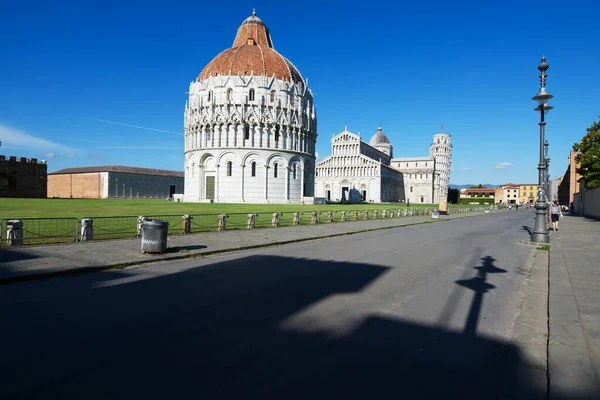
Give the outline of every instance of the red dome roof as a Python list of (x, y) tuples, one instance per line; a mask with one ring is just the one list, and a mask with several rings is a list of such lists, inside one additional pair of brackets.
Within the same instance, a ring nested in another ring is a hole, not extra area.
[(212, 60), (201, 72), (198, 81), (217, 75), (234, 76), (240, 75), (245, 76), (253, 75), (270, 77), (274, 76), (278, 79), (299, 83), (303, 83), (302, 76), (291, 62), (274, 50), (268, 29), (262, 20), (254, 14), (245, 20), (238, 29), (236, 37), (232, 48), (225, 50)]

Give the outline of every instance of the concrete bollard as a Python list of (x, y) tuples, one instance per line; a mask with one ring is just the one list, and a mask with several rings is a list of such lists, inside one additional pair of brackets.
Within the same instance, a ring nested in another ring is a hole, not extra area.
[(378, 212), (377, 210), (373, 210), (373, 214), (371, 215), (373, 215), (373, 219), (378, 219)]
[(387, 218), (387, 210), (382, 210), (382, 218), (385, 218), (383, 219)]
[(273, 227), (278, 227), (279, 225), (279, 213), (276, 212), (272, 214), (272, 220), (271, 222)]
[(359, 218), (359, 211), (354, 211), (354, 219), (356, 222)]
[(93, 220), (90, 218), (83, 218), (81, 221), (81, 226), (80, 241), (86, 241), (93, 240)]
[(302, 213), (296, 212), (294, 213), (293, 214), (293, 225), (300, 225), (301, 223), (301, 214)]
[(413, 211), (411, 208), (409, 215), (412, 216), (413, 216)]
[(340, 220), (341, 222), (345, 222), (346, 220), (346, 211), (342, 211), (340, 214)]
[(401, 217), (401, 210), (396, 210), (396, 217)]
[(327, 214), (327, 222), (329, 223), (333, 222), (333, 213), (332, 211), (328, 211)]
[(363, 218), (364, 220), (368, 220), (369, 218), (369, 213), (368, 211), (364, 211), (363, 214)]
[(226, 225), (227, 215), (223, 214), (220, 214), (218, 217), (218, 231), (225, 231), (226, 229)]
[(254, 214), (250, 213), (252, 214), (247, 214), (248, 219), (247, 222), (247, 228), (250, 229), (254, 229), (255, 227), (255, 220), (256, 214)]
[(23, 224), (22, 220), (7, 220), (7, 246), (18, 246), (23, 244)]
[(407, 216), (407, 212), (409, 212), (405, 209), (403, 214), (405, 218)]
[(147, 221), (149, 218), (145, 216), (139, 216), (137, 222), (137, 232), (136, 236), (139, 237), (143, 236), (142, 235), (142, 230), (144, 221)]
[(191, 221), (193, 217), (191, 215), (187, 215), (187, 214), (182, 216), (182, 234), (186, 234), (191, 233)]
[(320, 212), (312, 212), (311, 220), (311, 224), (318, 224), (319, 220), (318, 221), (319, 213)]

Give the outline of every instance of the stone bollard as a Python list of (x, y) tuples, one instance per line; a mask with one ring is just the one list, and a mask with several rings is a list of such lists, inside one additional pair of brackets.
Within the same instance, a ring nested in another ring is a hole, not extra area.
[(357, 221), (359, 217), (359, 211), (354, 211), (354, 220)]
[(327, 214), (327, 222), (329, 223), (333, 222), (333, 213), (332, 211), (328, 211)]
[(407, 212), (409, 212), (405, 209), (403, 214), (405, 218), (407, 216)]
[(293, 214), (293, 225), (300, 225), (301, 223), (301, 214), (302, 213), (296, 212), (294, 213)]
[(398, 209), (396, 212), (396, 217), (401, 217), (401, 210)]
[(84, 241), (93, 240), (93, 220), (90, 218), (83, 218), (81, 221), (81, 228), (80, 241)]
[(18, 246), (23, 244), (23, 222), (20, 220), (7, 220), (7, 246)]
[(191, 233), (191, 221), (193, 217), (191, 215), (187, 215), (187, 214), (182, 216), (182, 234), (186, 234)]
[(413, 211), (411, 208), (409, 215), (412, 216), (413, 216)]
[(385, 218), (383, 219), (387, 218), (387, 210), (382, 210), (382, 218)]
[(341, 213), (340, 220), (341, 222), (345, 222), (346, 220), (346, 211), (342, 211)]
[(319, 221), (318, 220), (319, 212), (312, 212), (311, 220), (311, 224), (318, 224)]
[(218, 231), (225, 231), (226, 229), (226, 225), (227, 215), (223, 214), (220, 214), (218, 217)]
[(247, 228), (250, 229), (254, 229), (255, 227), (255, 220), (256, 214), (249, 213), (251, 214), (247, 214), (248, 219), (247, 222)]
[(279, 213), (276, 212), (272, 214), (272, 226), (274, 227), (278, 227), (279, 225)]
[(142, 235), (142, 229), (144, 221), (148, 220), (149, 218), (145, 216), (139, 216), (137, 222), (137, 232), (136, 236), (139, 237), (143, 236)]
[(368, 211), (364, 211), (363, 215), (363, 219), (366, 220), (370, 219), (369, 218), (369, 213)]
[(372, 216), (373, 214), (373, 219), (378, 219), (378, 211), (376, 210), (374, 210)]

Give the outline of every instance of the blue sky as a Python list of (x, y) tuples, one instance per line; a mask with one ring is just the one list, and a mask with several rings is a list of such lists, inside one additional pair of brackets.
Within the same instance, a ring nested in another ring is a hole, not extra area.
[(454, 144), (451, 184), (477, 183), (537, 182), (539, 115), (531, 98), (540, 89), (537, 66), (543, 53), (550, 64), (547, 90), (556, 97), (550, 103), (556, 108), (547, 114), (547, 137), (550, 142), (551, 175), (562, 175), (567, 166), (568, 151), (600, 114), (598, 74), (600, 33), (594, 21), (600, 9), (599, 1), (456, 1), (392, 2), (318, 1), (288, 2), (263, 0), (218, 2), (190, 1), (105, 1), (23, 1), (3, 3), (0, 30), (0, 154), (48, 159), (49, 171), (78, 166), (114, 164), (179, 170), (183, 169), (183, 112), (189, 84), (212, 58), (232, 44), (238, 25), (255, 9), (271, 31), (275, 49), (295, 63), (314, 91), (318, 117), (317, 151), (321, 158), (329, 154), (331, 134), (342, 131), (344, 126), (368, 139), (381, 124), (399, 157), (427, 155), (432, 134), (443, 124)]

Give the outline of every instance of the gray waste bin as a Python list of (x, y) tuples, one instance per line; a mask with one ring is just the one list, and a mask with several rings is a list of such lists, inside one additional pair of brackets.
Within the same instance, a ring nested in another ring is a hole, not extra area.
[(164, 253), (167, 248), (167, 239), (169, 223), (168, 221), (160, 220), (154, 220), (148, 219), (143, 222), (142, 229), (141, 251), (144, 253)]
[(485, 213), (489, 213), (490, 212), (490, 208), (489, 207), (485, 207), (484, 211)]
[(435, 209), (431, 211), (431, 218), (434, 219), (439, 219), (440, 213), (440, 211)]

